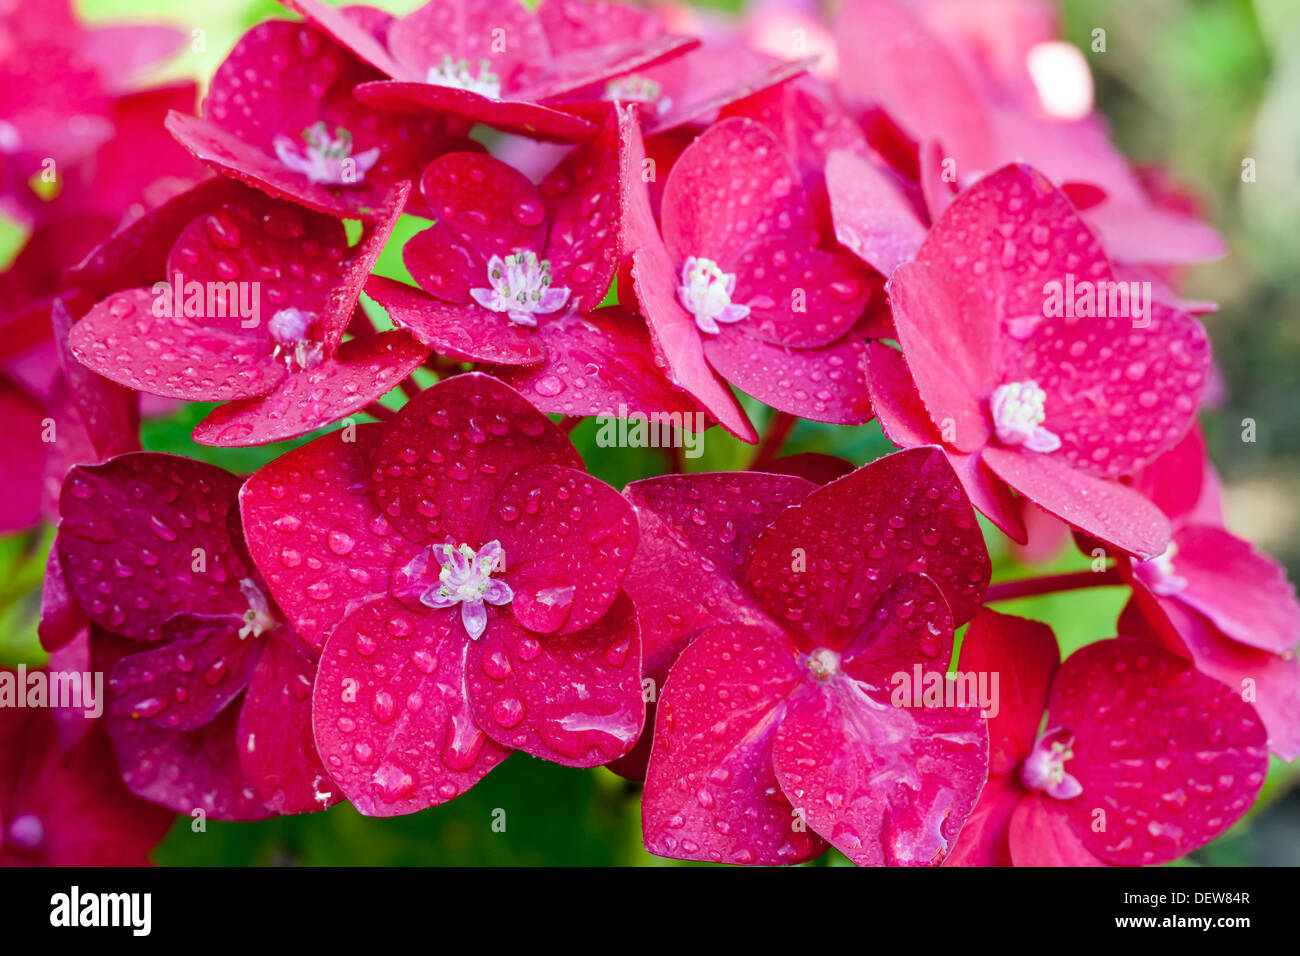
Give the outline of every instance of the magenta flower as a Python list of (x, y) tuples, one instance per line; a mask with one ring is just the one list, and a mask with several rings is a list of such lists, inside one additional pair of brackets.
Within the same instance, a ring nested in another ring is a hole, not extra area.
[[(123, 132), (122, 125), (151, 98), (165, 89), (137, 93), (133, 88), (141, 71), (172, 56), (184, 41), (181, 32), (168, 27), (125, 24), (88, 30), (78, 22), (67, 0), (51, 0), (39, 4), (9, 5), (0, 14), (0, 34), (4, 39), (5, 56), (0, 64), (0, 205), (25, 222), (41, 221), (49, 214), (48, 203), (29, 188), (30, 179), (55, 165), (61, 185), (75, 189), (86, 175), (96, 175), (96, 152), (117, 150), (112, 140)], [(63, 197), (62, 206), (83, 214), (91, 210)], [(160, 166), (151, 164), (132, 175), (157, 175)], [(111, 164), (104, 179), (113, 179), (124, 170)], [(156, 128), (144, 134), (152, 140), (159, 139)], [(155, 158), (165, 166), (165, 150)], [(193, 103), (193, 84), (185, 84)]]
[[(1115, 260), (1126, 263), (1186, 263), (1221, 257), (1226, 249), (1218, 233), (1194, 216), (1167, 208), (1145, 190), (1139, 176), (1109, 141), (1107, 126), (1092, 110), (1092, 83), (1084, 57), (1058, 43), (1054, 13), (1034, 4), (986, 9), (979, 3), (940, 2), (918, 10), (895, 0), (852, 0), (843, 6), (834, 31), (842, 50), (837, 87), (844, 101), (859, 115), (882, 114), (889, 122), (875, 125), (872, 146), (879, 146), (887, 127), (895, 129), (883, 137), (891, 146), (902, 142), (909, 158), (894, 167), (920, 186), (926, 202), (920, 219), (937, 219), (959, 189), (1006, 162), (1025, 162), (1035, 167), (1069, 194)], [(860, 157), (838, 156), (840, 183), (850, 191), (858, 188), (853, 174), (862, 173), (870, 189), (900, 226), (905, 213), (895, 200), (888, 200), (869, 164)], [(865, 207), (837, 207), (837, 225), (881, 228)]]
[[(386, 198), (382, 215), (357, 246), (349, 250), (341, 221), (246, 189), (208, 209), (181, 228), (168, 254), (163, 282), (111, 294), (73, 327), (70, 338), (73, 354), (89, 368), (118, 383), (153, 394), (190, 400), (227, 401), (195, 428), (194, 440), (211, 445), (251, 445), (295, 437), (358, 411), (393, 388), (429, 354), (405, 332), (394, 331), (342, 341), (362, 287), (401, 210), (409, 187), (404, 183)], [(126, 259), (132, 254), (136, 233), (126, 232)]]
[[(122, 784), (111, 748), (100, 725), (70, 749), (61, 748), (51, 711), (44, 708), (0, 707), (0, 817), (0, 866), (147, 866), (149, 851), (160, 842), (174, 819), (174, 813), (133, 796)], [(7, 679), (17, 681), (17, 672), (5, 671)]]
[[(645, 845), (660, 856), (739, 863), (794, 863), (818, 854), (828, 841), (860, 865), (941, 863), (979, 794), (987, 772), (988, 737), (977, 707), (895, 706), (896, 674), (948, 669), (954, 626), (973, 614), (989, 578), (989, 564), (974, 514), (938, 449), (919, 449), (888, 456), (810, 493), (799, 479), (765, 476), (728, 487), (725, 475), (660, 480), (639, 483), (632, 497), (655, 501), (655, 511), (637, 504), (651, 553), (661, 552), (675, 579), (699, 578), (679, 603), (699, 606), (687, 616), (667, 609), (670, 632), (655, 635), (658, 646), (687, 644), (671, 667), (660, 698), (643, 799)], [(775, 501), (803, 499), (783, 511), (750, 497), (765, 486), (777, 492)], [(775, 517), (762, 531), (754, 531), (765, 511)], [(691, 522), (701, 526), (688, 536), (679, 530)]]
[[(534, 13), (516, 0), (460, 0), (431, 2), (392, 22), (380, 36), (316, 0), (287, 0), (286, 5), (392, 79), (360, 84), (356, 97), (369, 107), (397, 113), (450, 115), (536, 138), (579, 143), (597, 131), (593, 124), (550, 103), (565, 94), (633, 71), (689, 49), (697, 41), (644, 30), (645, 16), (615, 4), (548, 0)], [(598, 28), (575, 28), (575, 21), (602, 25)]]
[(631, 507), (612, 489), (586, 475), (582, 461), (562, 432), (516, 393), (487, 375), (471, 373), (453, 377), (417, 396), (390, 423), (360, 426), (351, 442), (338, 431), (285, 455), (251, 477), (240, 497), (251, 552), (275, 599), (307, 640), (324, 648), (313, 704), (316, 740), (332, 777), (351, 802), (366, 815), (402, 815), (453, 799), (517, 749), (569, 767), (601, 765), (626, 753), (641, 730), (644, 714), (640, 683), (640, 638), (631, 602), (620, 590), (638, 538)]
[[(641, 179), (628, 178), (623, 253), (631, 259), (631, 288), (648, 323), (656, 353), (674, 383), (692, 394), (732, 433), (751, 441), (754, 431), (725, 383), (730, 383), (775, 408), (814, 420), (847, 424), (871, 419), (861, 365), (867, 339), (860, 323), (869, 299), (869, 275), (851, 255), (837, 248), (785, 148), (767, 128), (749, 119), (737, 117), (718, 122), (683, 151), (667, 176), (658, 225), (652, 213), (648, 189)], [(644, 169), (644, 148), (638, 133), (633, 132), (629, 168)]]
[(318, 649), (298, 635), (268, 598), (267, 587), (245, 557), (235, 509), (241, 480), (220, 469), (176, 456), (140, 452), (119, 456), (103, 464), (73, 468), (64, 482), (57, 550), (64, 587), (91, 623), (90, 654), (110, 673), (106, 719), (124, 781), (135, 794), (185, 814), (199, 808), (215, 819), (248, 819), (321, 809), (337, 799), (317, 756), (310, 734), (310, 695)]
[(961, 670), (1001, 674), (1001, 685), (1016, 690), (1002, 695), (999, 712), (989, 720), (990, 778), (948, 861), (953, 865), (1083, 866), (1159, 864), (1180, 857), (1219, 835), (1248, 810), (1263, 783), (1268, 764), (1264, 729), (1253, 708), (1230, 688), (1197, 672), (1187, 662), (1151, 643), (1122, 637), (1085, 646), (1061, 664), (1054, 634), (1047, 625), (984, 610), (975, 616), (962, 644)]
[(525, 393), (540, 410), (571, 415), (617, 414), (620, 404), (630, 411), (655, 412), (693, 411), (697, 405), (671, 385), (654, 365), (644, 324), (622, 307), (598, 308), (614, 279), (618, 261), (621, 163), (633, 116), (608, 106), (599, 109), (604, 123), (598, 137), (573, 151), (536, 186), (502, 161), (477, 153), (453, 153), (432, 162), (421, 179), (421, 191), (439, 221), (407, 242), (402, 254), (409, 272), (428, 294), (382, 277), (371, 277), (365, 291), (387, 309), (393, 321), (439, 354), (496, 365), (499, 376)]
[[(413, 179), (431, 158), (449, 150), (469, 148), (468, 125), (435, 117), (405, 118), (379, 115), (356, 100), (352, 91), (360, 84), (382, 78), (382, 74), (312, 26), (278, 20), (260, 24), (244, 35), (213, 76), (200, 118), (173, 112), (166, 127), (199, 158), (220, 172), (263, 190), (274, 197), (293, 201), (324, 214), (362, 219), (383, 214), (387, 193), (401, 181)], [(349, 10), (334, 14), (345, 19), (355, 15)]]
[(1134, 477), (1135, 486), (1164, 510), (1174, 526), (1168, 549), (1146, 562), (1122, 558), (1119, 566), (1132, 586), (1134, 598), (1120, 619), (1125, 633), (1152, 634), (1174, 652), (1192, 659), (1201, 672), (1240, 691), (1251, 701), (1268, 731), (1270, 748), (1287, 761), (1300, 755), (1300, 662), (1295, 655), (1300, 641), (1300, 604), (1282, 566), (1224, 528), (1217, 476), (1209, 463), (1199, 431), (1194, 429), (1175, 447)]
[(1008, 166), (978, 182), (959, 197), (932, 229), (917, 257), (894, 270), (888, 289), (902, 354), (880, 343), (869, 346), (868, 379), (876, 412), (891, 440), (902, 446), (942, 442), (975, 506), (1014, 539), (1024, 541), (1024, 527), (1010, 488), (1073, 526), (1127, 552), (1147, 559), (1163, 552), (1169, 536), (1168, 520), (1145, 497), (1117, 480), (1139, 470), (1177, 442), (1191, 425), (1210, 364), (1209, 344), (1203, 329), (1191, 316), (1135, 294), (1130, 305), (1119, 303), (1116, 292), (1123, 291), (1100, 247), (1064, 195), (1028, 166)]

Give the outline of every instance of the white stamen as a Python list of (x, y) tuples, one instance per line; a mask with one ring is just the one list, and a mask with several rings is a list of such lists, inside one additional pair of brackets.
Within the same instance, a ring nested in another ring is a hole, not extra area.
[(1171, 541), (1164, 552), (1140, 564), (1139, 567), (1146, 572), (1143, 576), (1152, 592), (1161, 596), (1172, 596), (1184, 590), (1188, 584), (1187, 579), (1177, 574), (1173, 561), (1178, 552), (1177, 545)]
[(736, 278), (734, 274), (724, 273), (714, 261), (699, 257), (689, 257), (683, 266), (678, 296), (683, 307), (695, 317), (696, 324), (702, 332), (716, 335), (719, 331), (718, 323), (735, 323), (745, 318), (751, 313), (748, 305), (733, 304), (731, 298), (735, 290)]
[(351, 134), (343, 128), (336, 128), (334, 137), (330, 137), (324, 122), (316, 122), (301, 134), (306, 145), (301, 147), (288, 136), (279, 135), (274, 138), (273, 145), (277, 156), (286, 167), (305, 176), (311, 183), (334, 186), (359, 184), (379, 158), (380, 151), (378, 147), (353, 155), (353, 142)]
[(471, 73), (468, 62), (463, 59), (454, 61), (449, 54), (444, 56), (442, 63), (429, 69), (426, 78), (427, 83), (435, 85), (465, 90), (493, 99), (500, 99), (501, 91), (500, 78), (492, 72), (489, 61), (485, 59), (481, 60), (477, 76)]
[(1056, 799), (1070, 799), (1082, 793), (1082, 786), (1076, 778), (1065, 770), (1065, 763), (1074, 756), (1072, 749), (1074, 738), (1068, 731), (1058, 729), (1047, 732), (1039, 739), (1021, 767), (1021, 782), (1029, 789), (1041, 791)]
[(266, 596), (258, 585), (252, 579), (244, 578), (239, 583), (239, 588), (249, 605), (243, 616), (244, 624), (238, 633), (241, 640), (251, 637), (257, 637), (278, 627), (280, 623), (271, 612)]
[(471, 295), (479, 305), (492, 311), (506, 313), (510, 321), (516, 324), (531, 327), (537, 326), (536, 315), (556, 312), (565, 306), (571, 296), (568, 287), (552, 287), (549, 260), (541, 260), (531, 251), (522, 251), (502, 258), (495, 255), (488, 261), (488, 275), (491, 288), (475, 288), (470, 290)]
[(296, 308), (288, 308), (276, 312), (268, 322), (267, 330), (275, 345), (273, 356), (284, 361), (291, 369), (308, 370), (320, 365), (324, 358), (324, 344), (312, 340), (310, 333), (314, 320), (314, 316)]
[(1000, 385), (994, 391), (990, 401), (990, 406), (998, 439), (1006, 445), (1024, 445), (1028, 450), (1044, 453), (1052, 452), (1060, 448), (1060, 437), (1042, 426), (1045, 416), (1046, 394), (1033, 380)]
[(433, 554), (441, 568), (437, 584), (425, 591), (420, 598), (421, 603), (432, 608), (449, 608), (460, 604), (462, 622), (472, 640), (480, 638), (486, 628), (487, 618), (485, 603), (497, 606), (509, 603), (514, 595), (508, 584), (491, 576), (496, 570), (505, 570), (505, 553), (499, 542), (494, 540), (485, 544), (476, 552), (467, 544), (456, 546), (450, 541), (443, 545), (433, 547)]

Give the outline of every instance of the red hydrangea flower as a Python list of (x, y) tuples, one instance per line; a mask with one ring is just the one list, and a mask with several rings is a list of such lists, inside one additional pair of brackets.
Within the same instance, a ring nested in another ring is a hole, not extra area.
[(401, 815), (450, 800), (473, 785), (516, 748), (566, 766), (596, 766), (625, 754), (641, 731), (640, 640), (632, 604), (620, 589), (638, 537), (632, 509), (616, 491), (586, 475), (582, 461), (560, 429), (508, 387), (483, 374), (455, 376), (412, 399), (391, 422), (357, 428), (354, 442), (338, 431), (285, 455), (251, 477), (240, 498), (251, 551), (275, 599), (306, 638), (324, 649), (313, 702), (316, 742), (335, 782), (362, 814)]
[[(927, 206), (922, 215), (936, 220), (959, 187), (1004, 163), (1024, 161), (1036, 167), (1068, 193), (1115, 259), (1127, 263), (1193, 262), (1223, 256), (1224, 244), (1216, 232), (1195, 217), (1167, 208), (1145, 190), (1139, 176), (1109, 141), (1106, 125), (1091, 109), (1091, 78), (1081, 54), (1055, 41), (1058, 33), (1052, 12), (1034, 4), (939, 2), (918, 10), (893, 0), (850, 0), (842, 9), (834, 30), (840, 46), (838, 88), (845, 102), (879, 133), (894, 145), (903, 143), (906, 159), (895, 167), (921, 186)], [(875, 180), (867, 163), (840, 155), (840, 182), (853, 191), (855, 171)], [(859, 206), (846, 222), (871, 226), (870, 208)], [(887, 200), (879, 182), (871, 182), (872, 193), (897, 215), (896, 201)], [(955, 162), (955, 169), (942, 170), (944, 160)]]
[[(689, 38), (643, 33), (644, 16), (617, 4), (582, 3), (580, 14), (569, 0), (549, 0), (534, 13), (516, 0), (435, 0), (392, 22), (380, 37), (316, 0), (286, 0), (286, 4), (392, 79), (360, 84), (356, 97), (372, 108), (405, 113), (451, 115), (541, 139), (578, 143), (597, 131), (590, 122), (548, 103), (570, 92), (630, 72), (688, 49), (697, 42)], [(573, 46), (585, 36), (573, 26), (578, 17), (603, 27), (589, 31), (591, 40), (609, 40), (595, 45)]]
[(536, 186), (502, 161), (479, 153), (453, 153), (432, 162), (421, 179), (421, 191), (439, 221), (407, 242), (402, 255), (410, 273), (429, 295), (383, 277), (371, 277), (365, 291), (387, 309), (393, 321), (439, 354), (497, 365), (499, 375), (526, 394), (540, 410), (573, 415), (616, 414), (620, 406), (647, 413), (694, 410), (695, 402), (669, 384), (653, 363), (643, 322), (620, 307), (597, 308), (614, 280), (618, 258), (621, 167), (633, 115), (605, 106), (602, 134), (572, 152)]
[(1178, 858), (1218, 836), (1249, 809), (1263, 782), (1268, 768), (1264, 728), (1252, 707), (1230, 688), (1197, 672), (1184, 660), (1148, 642), (1122, 637), (1089, 644), (1061, 663), (1052, 629), (1043, 624), (984, 610), (975, 616), (962, 644), (961, 670), (1000, 673), (1003, 692), (998, 713), (989, 720), (991, 776), (948, 862), (954, 865), (1085, 866), (1156, 864)]
[[(40, 221), (48, 212), (46, 200), (29, 189), (28, 181), (53, 159), (61, 186), (73, 186), (94, 163), (96, 153), (103, 148), (111, 149), (124, 115), (135, 112), (140, 105), (131, 89), (140, 71), (171, 56), (184, 41), (181, 32), (167, 27), (126, 24), (89, 30), (78, 22), (68, 0), (50, 0), (37, 4), (9, 4), (0, 14), (0, 45), (6, 52), (0, 67), (0, 204), (23, 221)], [(150, 164), (148, 174), (157, 175), (158, 165)], [(193, 102), (194, 85), (185, 83)]]
[[(112, 751), (100, 725), (67, 751), (60, 744), (50, 709), (5, 707), (0, 708), (0, 819), (0, 866), (46, 865), (55, 866), (146, 866), (148, 852), (162, 839), (175, 817), (170, 811), (137, 798), (122, 785)], [(8, 670), (7, 679), (16, 680), (18, 674)]]
[[(747, 863), (795, 863), (820, 853), (828, 840), (858, 864), (929, 864), (941, 862), (980, 792), (987, 771), (988, 737), (978, 710), (967, 706), (910, 708), (891, 704), (894, 674), (918, 667), (947, 672), (954, 626), (972, 615), (989, 579), (988, 557), (972, 510), (938, 449), (917, 449), (891, 455), (809, 493), (801, 480), (767, 475), (728, 486), (729, 474), (653, 480), (633, 486), (646, 539), (675, 581), (693, 581), (680, 603), (643, 584), (632, 593), (652, 597), (640, 612), (649, 619), (666, 603), (669, 628), (655, 628), (656, 656), (668, 646), (686, 644), (670, 671), (659, 702), (643, 800), (644, 837), (651, 852), (679, 858)], [(780, 510), (757, 497), (765, 488), (799, 504)], [(776, 512), (770, 524), (758, 531), (761, 518)]]
[(239, 531), (237, 501), (241, 480), (218, 468), (176, 456), (142, 452), (119, 456), (101, 465), (73, 467), (64, 483), (56, 548), (65, 588), (92, 624), (89, 652), (95, 670), (111, 671), (105, 717), (124, 780), (133, 793), (184, 814), (201, 808), (212, 818), (244, 820), (320, 809), (337, 799), (317, 756), (310, 734), (310, 694), (318, 650), (287, 625), (246, 555)]
[[(648, 136), (661, 134), (701, 120), (709, 120), (722, 107), (798, 76), (817, 60), (814, 56), (795, 61), (779, 59), (760, 52), (733, 31), (717, 31), (683, 54), (567, 94), (555, 106), (568, 108), (568, 102), (613, 101), (642, 104), (637, 114)], [(669, 27), (655, 12), (627, 4), (595, 4), (582, 0), (553, 0), (542, 7), (546, 11), (548, 35), (555, 47), (567, 50), (600, 48), (638, 38), (645, 40), (667, 38)]]
[[(359, 84), (382, 78), (380, 73), (310, 25), (273, 20), (258, 25), (243, 36), (213, 76), (200, 118), (172, 113), (166, 127), (198, 157), (220, 171), (277, 197), (297, 202), (319, 212), (350, 218), (368, 218), (381, 213), (386, 194), (399, 182), (413, 179), (431, 158), (449, 150), (471, 148), (467, 124), (435, 117), (407, 118), (379, 115), (356, 100), (352, 92)], [(351, 17), (347, 10), (334, 15)]]
[[(1013, 489), (1071, 525), (1127, 552), (1146, 558), (1163, 552), (1169, 536), (1169, 521), (1146, 498), (1117, 480), (1142, 468), (1177, 442), (1191, 425), (1211, 360), (1208, 339), (1196, 319), (1153, 300), (1144, 310), (1113, 308), (1115, 276), (1098, 243), (1063, 194), (1031, 168), (1013, 164), (987, 177), (958, 197), (931, 231), (915, 260), (897, 267), (888, 286), (901, 353), (880, 343), (869, 346), (868, 377), (874, 407), (890, 440), (902, 445), (942, 442), (974, 505), (1014, 539), (1024, 541), (1023, 523), (1008, 489)], [(1090, 289), (1094, 307), (1125, 314), (1096, 316), (1076, 305)], [(1058, 309), (1051, 304), (1053, 283), (1059, 294)]]
[(1153, 633), (1176, 653), (1191, 658), (1203, 673), (1243, 692), (1253, 704), (1268, 731), (1270, 748), (1287, 761), (1300, 755), (1300, 661), (1296, 658), (1300, 637), (1300, 605), (1283, 567), (1224, 528), (1217, 478), (1207, 458), (1200, 431), (1193, 429), (1181, 443), (1135, 476), (1134, 485), (1165, 511), (1174, 526), (1168, 549), (1144, 563), (1122, 558), (1120, 566), (1132, 584), (1134, 599), (1120, 619), (1125, 633)]
[[(861, 365), (867, 339), (858, 324), (869, 301), (869, 275), (851, 255), (837, 248), (784, 147), (765, 126), (739, 116), (716, 123), (683, 152), (669, 172), (662, 198), (660, 223), (656, 225), (646, 185), (639, 176), (625, 179), (627, 213), (624, 223), (624, 254), (631, 257), (631, 288), (651, 330), (652, 342), (672, 381), (695, 396), (729, 431), (751, 441), (755, 432), (726, 385), (727, 381), (774, 408), (819, 421), (848, 424), (871, 419)], [(643, 169), (645, 157), (640, 136), (634, 131), (628, 169)]]
[(425, 359), (429, 352), (401, 330), (342, 341), (363, 284), (399, 216), (409, 186), (403, 183), (386, 198), (383, 212), (355, 248), (348, 248), (342, 221), (246, 189), (190, 220), (174, 239), (162, 283), (111, 294), (73, 327), (70, 338), (73, 354), (89, 368), (118, 383), (153, 394), (196, 401), (227, 401), (195, 428), (194, 440), (211, 445), (254, 445), (297, 436), (358, 411), (393, 388)]

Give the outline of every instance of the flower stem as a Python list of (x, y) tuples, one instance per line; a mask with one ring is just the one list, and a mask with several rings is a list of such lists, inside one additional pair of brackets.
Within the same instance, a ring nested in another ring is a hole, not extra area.
[(1119, 571), (1113, 567), (1102, 571), (1083, 571), (1033, 578), (1028, 578), (999, 582), (990, 586), (985, 595), (985, 604), (995, 602), (1088, 588), (1121, 585), (1124, 581)]
[(395, 412), (376, 400), (364, 407), (363, 411), (380, 421), (388, 421), (395, 417)]

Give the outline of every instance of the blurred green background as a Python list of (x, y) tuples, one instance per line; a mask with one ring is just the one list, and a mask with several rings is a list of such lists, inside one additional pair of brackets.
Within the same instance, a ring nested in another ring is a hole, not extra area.
[[(1066, 37), (1086, 51), (1093, 28), (1107, 29), (1107, 52), (1089, 53), (1100, 109), (1111, 119), (1118, 144), (1133, 162), (1162, 164), (1205, 201), (1207, 217), (1226, 234), (1230, 257), (1187, 273), (1185, 295), (1219, 301), (1221, 310), (1206, 318), (1226, 387), (1223, 403), (1203, 416), (1213, 455), (1225, 479), (1230, 527), (1286, 562), (1295, 581), (1300, 570), (1300, 471), (1295, 464), (1300, 452), (1300, 324), (1295, 321), (1300, 300), (1300, 130), (1295, 105), (1300, 99), (1300, 6), (1293, 0), (1061, 0)], [(368, 820), (344, 804), (322, 814), (249, 824), (210, 823), (198, 834), (182, 819), (154, 856), (159, 864), (392, 865), (444, 864), (681, 865), (649, 856), (640, 845), (638, 789), (605, 770), (571, 771), (517, 753), (469, 793), (442, 807), (394, 820)], [(84, 0), (76, 5), (89, 21), (160, 21), (203, 31), (204, 50), (184, 52), (159, 78), (208, 77), (244, 29), (284, 10), (268, 0)], [(1300, 865), (1300, 793), (1293, 787), (1300, 766), (1275, 765), (1260, 803), (1246, 819), (1188, 863)], [(0, 663), (40, 662), (34, 622), (48, 533), (0, 538)], [(1065, 651), (1111, 634), (1124, 593), (1113, 589), (1056, 595), (1002, 606), (1007, 611), (1047, 620), (1057, 629)], [(226, 451), (194, 446), (187, 435), (208, 407), (191, 405), (167, 420), (146, 423), (145, 447), (197, 457), (245, 473), (281, 453), (283, 447)], [(834, 452), (859, 464), (892, 450), (875, 425), (851, 429), (800, 423), (785, 450)], [(594, 422), (587, 421), (572, 436), (594, 473), (617, 486), (663, 469), (655, 453), (594, 448)], [(744, 468), (753, 449), (711, 433), (702, 458), (688, 462), (693, 471)], [(381, 262), (380, 272), (405, 278), (397, 250), (404, 237), (424, 226), (408, 217)], [(996, 578), (1026, 575), (990, 532)], [(1066, 552), (1036, 574), (1086, 567), (1080, 555)], [(0, 262), (21, 243), (21, 232), (0, 226)], [(418, 6), (418, 0), (372, 0), (396, 13)], [(1242, 420), (1255, 420), (1257, 441), (1242, 442)], [(1255, 159), (1256, 182), (1242, 182), (1242, 161)], [(834, 852), (812, 865), (848, 865)], [(737, 9), (738, 0), (700, 5)], [(750, 403), (757, 422), (765, 410)]]

